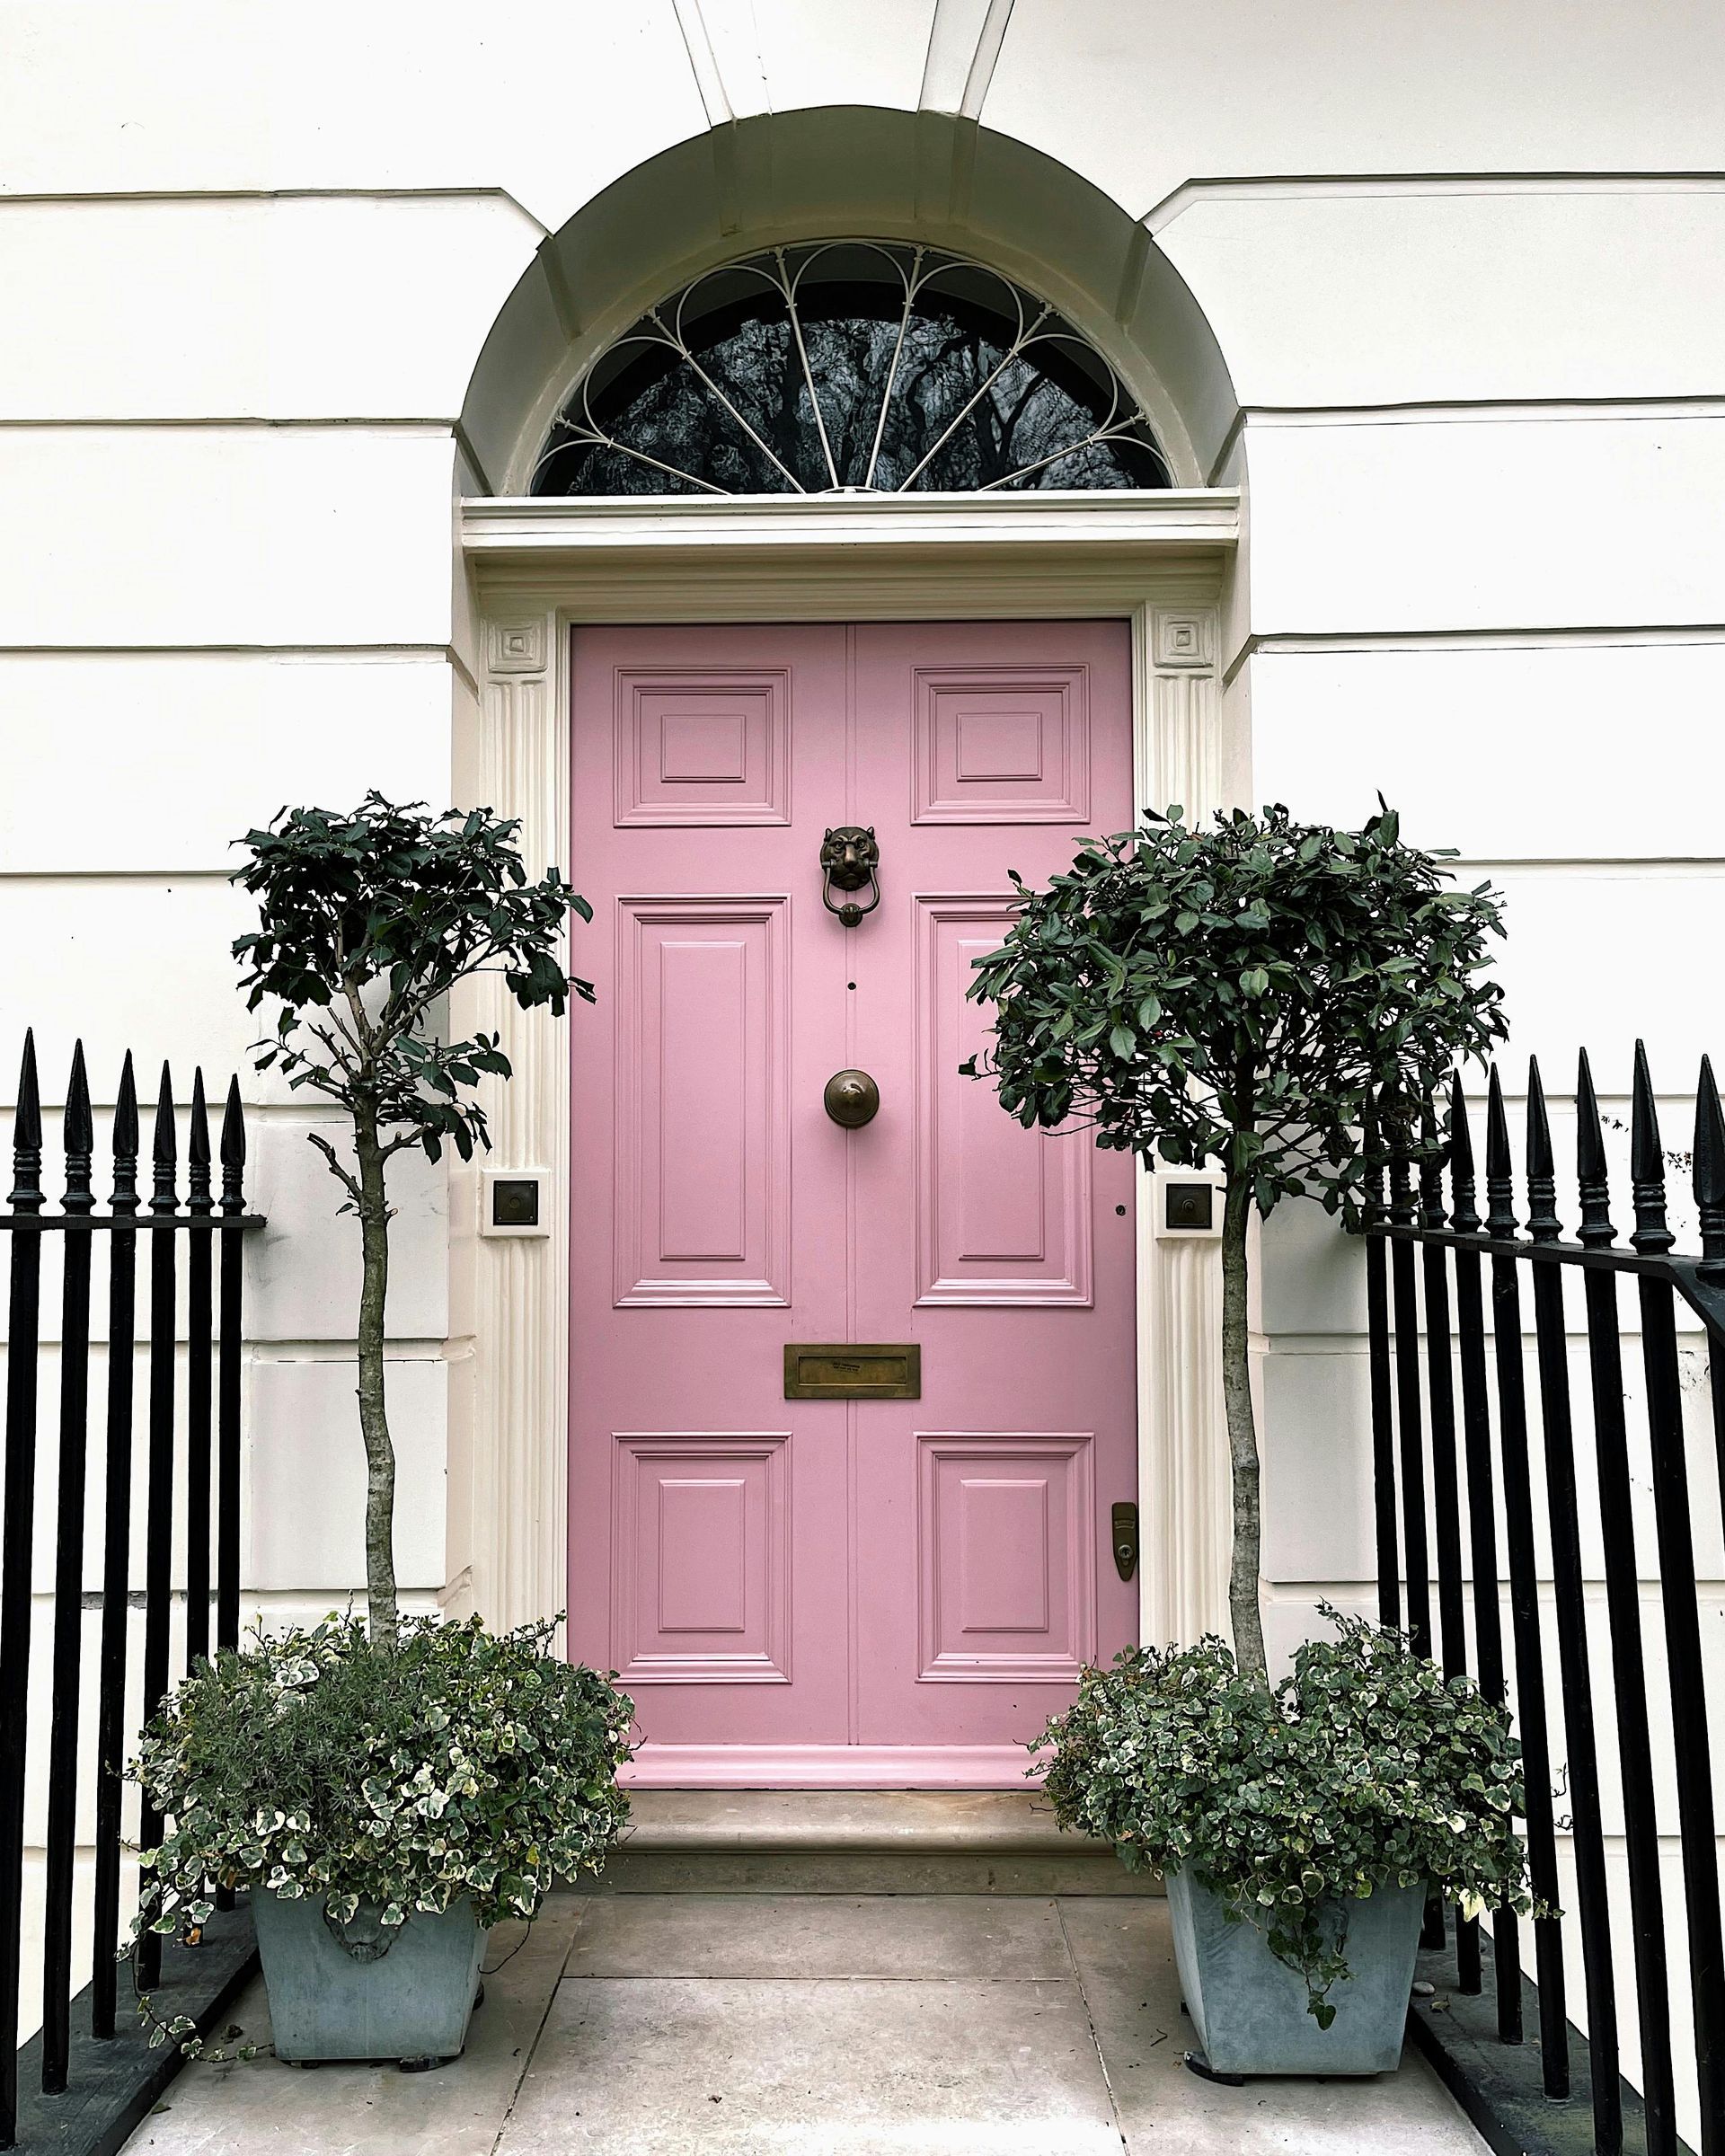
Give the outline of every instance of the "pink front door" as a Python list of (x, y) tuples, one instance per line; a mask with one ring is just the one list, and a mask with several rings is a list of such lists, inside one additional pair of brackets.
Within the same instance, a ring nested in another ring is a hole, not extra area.
[[(1026, 1740), (1071, 1696), (1078, 1669), (1135, 1638), (1137, 1583), (1120, 1580), (1110, 1552), (1110, 1507), (1137, 1498), (1132, 1166), (1077, 1134), (1025, 1134), (958, 1065), (979, 1040), (983, 1015), (964, 998), (972, 959), (998, 941), (1009, 915), (1009, 869), (1034, 881), (1068, 861), (1077, 837), (1131, 823), (1129, 646), (1124, 623), (1102, 623), (578, 629), (573, 634), (573, 879), (597, 909), (575, 951), (600, 999), (573, 1022), (571, 1652), (618, 1673), (638, 1703), (641, 1779), (675, 1783), (1015, 1784)], [(918, 1347), (921, 1397), (786, 1398), (788, 1347)], [(823, 904), (822, 836), (834, 826), (872, 826), (880, 850), (879, 905), (848, 928)], [(880, 1108), (862, 1128), (842, 1128), (822, 1104), (827, 1079), (854, 1067), (876, 1080)]]

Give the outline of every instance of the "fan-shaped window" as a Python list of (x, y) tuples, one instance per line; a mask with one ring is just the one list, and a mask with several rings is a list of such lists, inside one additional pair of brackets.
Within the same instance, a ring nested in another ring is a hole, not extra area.
[(707, 272), (650, 310), (590, 365), (553, 426), (532, 479), (535, 494), (588, 497), (695, 493), (745, 494), (1154, 488), (1170, 485), (1168, 468), (1145, 416), (1102, 357), (1048, 305), (991, 269), (933, 249), (897, 243), (843, 242), (777, 248)]

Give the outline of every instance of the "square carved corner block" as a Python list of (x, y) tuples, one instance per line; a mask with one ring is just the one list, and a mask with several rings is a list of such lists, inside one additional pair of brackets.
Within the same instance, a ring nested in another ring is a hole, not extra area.
[(917, 668), (915, 678), (915, 789), (913, 820), (920, 824), (1030, 824), (1085, 821), (1090, 812), (1088, 668), (1075, 667)]
[(487, 667), (493, 676), (531, 675), (545, 671), (548, 661), (547, 619), (540, 614), (516, 621), (491, 620), (487, 626)]
[(1205, 612), (1157, 608), (1153, 615), (1152, 663), (1161, 669), (1207, 668), (1214, 664), (1215, 650), (1212, 618)]

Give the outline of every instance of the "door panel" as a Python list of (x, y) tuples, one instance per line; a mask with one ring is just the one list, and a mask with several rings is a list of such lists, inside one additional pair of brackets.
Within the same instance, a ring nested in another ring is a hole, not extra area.
[[(1136, 1494), (1132, 1165), (1075, 1133), (1026, 1133), (956, 1066), (982, 1040), (986, 1015), (965, 996), (975, 959), (997, 943), (1011, 916), (1010, 869), (1035, 881), (1066, 862), (1079, 835), (1131, 821), (1129, 651), (1124, 623), (1055, 623), (577, 630), (572, 648), (575, 880), (596, 903), (596, 926), (576, 959), (597, 977), (599, 1008), (574, 1028), (571, 1649), (621, 1674), (638, 1701), (643, 1780), (1016, 1781), (1023, 1743), (1071, 1693), (1080, 1667), (1134, 1637), (1137, 1595), (1110, 1560), (1108, 1507)], [(924, 1372), (920, 1400), (785, 1401), (787, 1343), (916, 1342)], [(842, 823), (873, 826), (880, 848), (880, 905), (848, 929), (822, 904), (821, 836)], [(880, 1088), (875, 1119), (847, 1131), (823, 1111), (825, 1081), (843, 1067), (867, 1069)]]
[(699, 897), (618, 902), (617, 1027), (616, 1247), (618, 1303), (788, 1303), (790, 1160), (786, 1091), (789, 1076), (789, 934), (786, 897), (748, 901)]
[(920, 1225), (918, 1303), (1090, 1303), (1092, 1145), (1026, 1131), (1001, 1109), (993, 1089), (960, 1074), (960, 1065), (986, 1044), (988, 1013), (967, 996), (974, 963), (1001, 943), (1012, 908), (1004, 897), (931, 898), (915, 900), (918, 1054), (916, 1186)]

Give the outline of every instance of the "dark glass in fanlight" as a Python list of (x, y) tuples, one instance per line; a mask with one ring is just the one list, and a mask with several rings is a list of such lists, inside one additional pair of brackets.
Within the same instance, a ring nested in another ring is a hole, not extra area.
[(789, 256), (789, 275), (797, 278), (794, 313), (769, 256), (709, 275), (653, 312), (600, 358), (553, 429), (533, 483), (535, 494), (588, 496), (794, 492), (868, 488), (871, 491), (1163, 488), (1171, 481), (1149, 427), (1101, 357), (1057, 316), (989, 270), (941, 257), (907, 308), (905, 278), (912, 250), (860, 245), (802, 250)]

